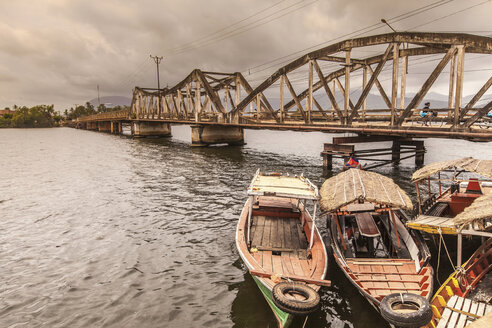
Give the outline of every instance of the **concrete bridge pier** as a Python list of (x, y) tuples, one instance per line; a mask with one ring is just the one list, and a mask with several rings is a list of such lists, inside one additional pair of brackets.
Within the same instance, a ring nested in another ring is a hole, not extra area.
[(164, 137), (171, 137), (171, 127), (169, 123), (159, 122), (149, 122), (137, 121), (132, 123), (131, 129), (133, 137), (145, 137), (149, 136)]
[(244, 133), (243, 128), (239, 127), (223, 126), (195, 125), (191, 126), (192, 146), (206, 146), (214, 144), (221, 144), (226, 143), (229, 145), (244, 145)]

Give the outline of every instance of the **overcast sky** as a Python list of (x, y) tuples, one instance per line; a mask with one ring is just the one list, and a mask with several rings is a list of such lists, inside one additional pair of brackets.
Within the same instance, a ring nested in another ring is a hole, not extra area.
[[(254, 87), (263, 79), (288, 61), (318, 47), (355, 36), (343, 36), (379, 23), (372, 32), (363, 29), (364, 35), (377, 34), (390, 32), (389, 28), (380, 22), (380, 18), (393, 19), (393, 28), (400, 30), (465, 32), (492, 37), (492, 0), (457, 0), (453, 1), (421, 0), (235, 0), (57, 0), (0, 0), (0, 108), (14, 105), (55, 104), (55, 109), (61, 111), (75, 104), (81, 104), (98, 96), (96, 86), (100, 86), (101, 96), (119, 95), (130, 97), (133, 86), (156, 87), (155, 65), (149, 54), (165, 56), (160, 69), (162, 86), (172, 86), (196, 68), (222, 72), (241, 71)], [(480, 86), (492, 73), (492, 56), (485, 56), (483, 60), (475, 62), (478, 67), (491, 69), (478, 74), (471, 72), (468, 78)], [(399, 21), (398, 16), (432, 4), (437, 6)], [(471, 93), (470, 83), (465, 89), (465, 93)], [(282, 60), (276, 59), (295, 54)], [(469, 64), (466, 69), (474, 69)]]

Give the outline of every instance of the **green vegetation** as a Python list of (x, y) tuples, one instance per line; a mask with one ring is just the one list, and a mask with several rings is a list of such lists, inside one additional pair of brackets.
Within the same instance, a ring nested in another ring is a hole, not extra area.
[(3, 114), (0, 111), (0, 128), (35, 128), (54, 127), (58, 126), (65, 121), (75, 120), (80, 117), (90, 115), (114, 111), (127, 108), (127, 106), (118, 106), (111, 108), (109, 108), (102, 104), (95, 109), (93, 105), (88, 102), (84, 105), (79, 105), (74, 108), (65, 109), (63, 117), (54, 111), (54, 105), (39, 105), (29, 108), (25, 106), (19, 107), (16, 104), (11, 111), (9, 107), (5, 108), (3, 112), (8, 112)]
[(17, 128), (37, 128), (59, 126), (62, 117), (54, 112), (54, 105), (39, 105), (29, 108), (25, 106), (20, 107), (14, 106), (14, 112), (0, 115), (0, 128), (6, 128), (10, 127)]
[(64, 116), (65, 116), (67, 120), (74, 120), (80, 117), (85, 116), (101, 113), (115, 111), (127, 108), (127, 106), (116, 106), (112, 108), (107, 108), (104, 104), (100, 104), (96, 109), (91, 103), (87, 102), (85, 106), (79, 105), (74, 108), (70, 108), (70, 110), (66, 109), (64, 112)]

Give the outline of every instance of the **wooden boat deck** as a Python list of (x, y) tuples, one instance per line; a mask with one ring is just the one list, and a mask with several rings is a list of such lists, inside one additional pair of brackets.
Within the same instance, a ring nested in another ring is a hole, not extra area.
[(476, 302), (469, 299), (454, 295), (448, 301), (445, 309), (436, 328), (460, 328), (465, 327), (478, 318), (492, 311), (492, 305), (481, 302)]
[(413, 260), (406, 259), (364, 258), (346, 258), (346, 262), (351, 272), (349, 274), (360, 287), (368, 294), (380, 301), (387, 295), (393, 293), (414, 293), (427, 298), (431, 290), (432, 273), (429, 267), (424, 267), (418, 274)]
[(293, 218), (279, 218), (264, 216), (254, 216), (252, 221), (251, 234), (252, 246), (259, 250), (284, 251), (293, 251), (302, 249), (306, 250), (307, 246), (307, 239), (300, 223), (299, 219)]
[[(251, 231), (250, 233), (251, 247), (248, 248), (244, 243), (240, 250), (252, 257), (250, 270), (282, 276), (303, 277), (314, 281), (323, 280), (326, 269), (326, 251), (318, 233), (315, 233), (313, 247), (309, 251), (309, 242), (312, 224), (312, 218), (307, 214), (303, 226), (302, 219), (303, 213), (297, 207), (297, 199), (263, 196), (258, 198), (258, 203), (253, 206)], [(272, 279), (265, 277), (261, 279), (271, 288), (276, 284)], [(245, 211), (241, 226), (246, 223), (247, 213)], [(318, 290), (320, 285), (314, 284), (309, 284), (313, 289)], [(247, 228), (239, 228), (238, 232), (242, 234)]]
[(259, 250), (251, 254), (262, 267), (265, 271), (285, 275), (293, 275), (310, 277), (313, 271), (307, 257), (307, 238), (301, 226), (299, 219), (291, 218), (279, 218), (260, 216), (254, 216), (251, 232), (252, 248)]

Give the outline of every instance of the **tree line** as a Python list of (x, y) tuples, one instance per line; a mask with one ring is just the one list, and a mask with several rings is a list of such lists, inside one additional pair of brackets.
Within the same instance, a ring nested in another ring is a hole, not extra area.
[[(17, 105), (14, 105), (11, 112), (0, 115), (0, 128), (37, 128), (54, 127), (62, 125), (66, 121), (74, 120), (80, 117), (90, 115), (118, 110), (127, 108), (127, 106), (116, 106), (111, 108), (107, 107), (103, 104), (101, 104), (96, 108), (90, 103), (88, 102), (84, 105), (80, 105), (67, 109), (66, 108), (62, 116), (54, 110), (54, 105), (38, 105), (30, 108), (25, 106), (18, 107)], [(6, 106), (5, 110), (10, 110), (10, 108)]]
[(103, 104), (98, 105), (97, 108), (89, 102), (86, 102), (85, 106), (81, 105), (76, 106), (69, 109), (65, 109), (64, 113), (64, 117), (68, 120), (74, 120), (80, 117), (85, 116), (108, 112), (115, 111), (128, 108), (128, 106), (120, 106), (118, 105), (114, 107), (107, 107)]

